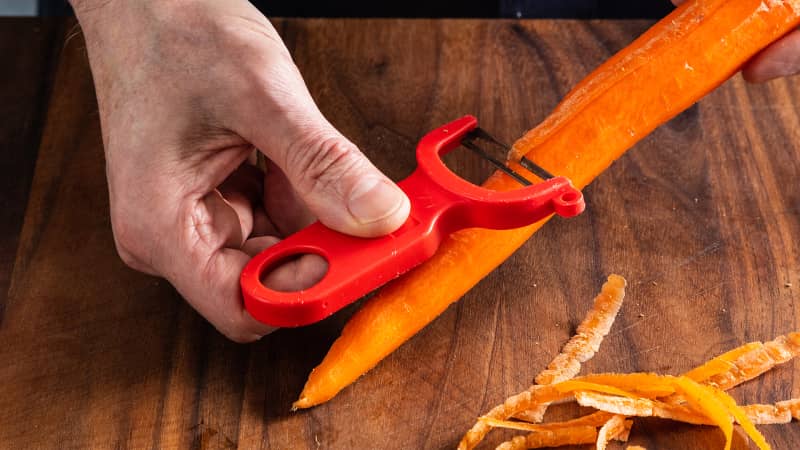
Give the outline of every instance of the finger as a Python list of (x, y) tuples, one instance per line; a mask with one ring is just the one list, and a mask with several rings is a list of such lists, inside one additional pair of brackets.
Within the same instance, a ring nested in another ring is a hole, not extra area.
[(270, 220), (278, 230), (281, 237), (287, 236), (309, 225), (317, 219), (311, 212), (291, 184), (281, 169), (270, 160), (264, 176), (264, 205), (269, 214)]
[(410, 205), (408, 198), (394, 183), (377, 170), (355, 146), (329, 125), (320, 122), (318, 131), (306, 131), (297, 135), (293, 144), (281, 149), (276, 149), (277, 154), (271, 155), (281, 167), (294, 188), (313, 214), (327, 226), (347, 234), (368, 237), (386, 234), (400, 227), (408, 216)]
[(226, 248), (240, 248), (250, 230), (245, 228), (248, 224), (252, 228), (252, 213), (247, 217), (247, 207), (242, 203), (248, 203), (247, 199), (235, 192), (229, 192), (232, 202), (223, 197), (221, 191), (215, 190), (205, 196), (192, 217), (192, 226), (198, 238), (202, 240), (206, 247), (211, 249)]
[[(262, 276), (261, 282), (266, 286), (274, 290), (285, 292), (292, 292), (309, 288), (321, 280), (327, 272), (328, 266), (327, 262), (323, 257), (313, 254), (303, 254), (283, 261), (280, 265)], [(248, 239), (242, 250), (252, 257), (267, 248), (277, 243), (280, 239), (270, 236)]]
[(260, 237), (255, 237), (247, 240), (242, 247), (242, 251), (251, 257), (253, 257), (262, 251), (280, 241), (280, 239), (274, 236), (262, 236)]
[(188, 287), (186, 292), (181, 292), (193, 307), (223, 334), (235, 342), (244, 343), (255, 341), (277, 329), (256, 320), (245, 310), (241, 294), (240, 275), (244, 267), (250, 259), (248, 255), (239, 250), (223, 248), (213, 254), (204, 270), (197, 272), (198, 278), (197, 288)]
[[(245, 162), (238, 168), (221, 184), (217, 190), (222, 196), (226, 202), (234, 211), (238, 219), (240, 226), (240, 235), (243, 240), (239, 242), (239, 246), (252, 232), (255, 225), (254, 206), (260, 204), (263, 193), (262, 181), (263, 175), (259, 169)], [(238, 246), (231, 245), (233, 248)]]
[(189, 303), (221, 332), (236, 342), (248, 342), (258, 339), (274, 329), (253, 319), (243, 307), (239, 280), (241, 272), (250, 259), (249, 255), (237, 248), (242, 245), (240, 221), (233, 206), (216, 191), (207, 195), (197, 203), (191, 211), (191, 225), (186, 228), (186, 234), (178, 238), (168, 259), (170, 270), (163, 270), (169, 280)]
[(254, 219), (253, 212), (253, 207), (250, 201), (245, 194), (237, 191), (229, 191), (224, 193), (220, 192), (220, 194), (224, 199), (228, 207), (233, 210), (240, 227), (236, 236), (238, 241), (233, 241), (228, 244), (232, 248), (238, 248), (251, 233), (253, 228)]
[(219, 190), (224, 194), (229, 191), (234, 191), (242, 193), (254, 205), (260, 203), (263, 195), (263, 178), (264, 174), (262, 170), (248, 162), (242, 164), (227, 177), (219, 187)]
[(290, 258), (277, 267), (262, 276), (262, 283), (271, 289), (283, 292), (294, 292), (310, 288), (319, 282), (327, 273), (328, 265), (326, 260), (320, 256), (315, 254), (305, 254)]
[(757, 55), (746, 64), (742, 71), (744, 77), (747, 81), (755, 83), (765, 82), (775, 78), (793, 75), (800, 73), (800, 31), (793, 31), (768, 47)]
[(280, 236), (281, 234), (272, 222), (266, 212), (263, 206), (258, 205), (254, 208), (253, 215), (253, 228), (250, 237), (273, 236)]
[(289, 58), (284, 58), (279, 62), (275, 62), (259, 77), (261, 85), (260, 92), (248, 99), (249, 106), (242, 107), (236, 114), (239, 134), (251, 142), (280, 167), (294, 188), (313, 214), (326, 225), (341, 232), (359, 236), (375, 236), (388, 233), (400, 227), (409, 215), (410, 203), (405, 194), (364, 156), (355, 145), (341, 135), (322, 115), (314, 103), (297, 69)]

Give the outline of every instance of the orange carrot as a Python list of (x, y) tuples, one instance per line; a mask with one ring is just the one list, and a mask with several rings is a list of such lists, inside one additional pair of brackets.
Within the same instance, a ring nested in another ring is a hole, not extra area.
[[(524, 155), (553, 173), (569, 177), (578, 189), (586, 186), (626, 150), (658, 126), (681, 112), (734, 74), (741, 65), (763, 48), (800, 24), (800, 0), (696, 0), (686, 2), (589, 75), (570, 92), (549, 117), (515, 143), (511, 155), (512, 165), (522, 171), (514, 162)], [(355, 314), (322, 362), (311, 374), (294, 408), (305, 408), (327, 401), (397, 348), (435, 318), (523, 244), (545, 221), (527, 227), (503, 231), (472, 229), (452, 234), (433, 258), (404, 277), (387, 285)], [(515, 182), (501, 173), (495, 173), (483, 185), (489, 189), (507, 190), (516, 188)]]

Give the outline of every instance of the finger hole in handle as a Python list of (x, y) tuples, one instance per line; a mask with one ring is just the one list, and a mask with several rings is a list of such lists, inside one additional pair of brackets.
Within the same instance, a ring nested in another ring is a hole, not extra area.
[(329, 263), (323, 256), (313, 253), (298, 253), (285, 256), (264, 267), (259, 275), (259, 281), (266, 287), (277, 292), (295, 292), (309, 289), (321, 281), (328, 272)]

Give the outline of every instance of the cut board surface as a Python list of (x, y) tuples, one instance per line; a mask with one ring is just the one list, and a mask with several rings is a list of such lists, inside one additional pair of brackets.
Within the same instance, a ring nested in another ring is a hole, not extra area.
[[(3, 212), (0, 216), (0, 411), (0, 448), (304, 448), (359, 449), (452, 448), (478, 415), (527, 386), (574, 331), (606, 276), (614, 271), (628, 278), (627, 298), (616, 324), (587, 371), (653, 371), (675, 375), (742, 342), (767, 339), (798, 329), (800, 286), (800, 164), (799, 79), (786, 79), (755, 87), (735, 78), (640, 143), (585, 190), (588, 210), (576, 219), (551, 221), (511, 258), (418, 335), (326, 405), (296, 413), (288, 411), (311, 369), (319, 362), (354, 308), (308, 328), (279, 331), (250, 346), (230, 343), (185, 304), (167, 282), (126, 269), (116, 254), (111, 233), (98, 114), (84, 45), (71, 24), (3, 18), (0, 29), (0, 57), (8, 63), (0, 84), (0, 98), (18, 103), (19, 118), (7, 104), (0, 105), (2, 148), (14, 157), (0, 163)], [(324, 114), (394, 180), (413, 171), (415, 143), (426, 131), (464, 114), (475, 114), (484, 128), (508, 143), (545, 117), (563, 95), (588, 72), (647, 28), (644, 21), (338, 20), (274, 20)], [(721, 448), (723, 437), (716, 429), (651, 420), (636, 422), (630, 441), (648, 448)], [(770, 402), (800, 395), (800, 374), (791, 363), (733, 391), (739, 402)], [(774, 448), (794, 448), (800, 440), (800, 426), (760, 426)], [(467, 179), (479, 179), (491, 170), (465, 151), (447, 161)], [(23, 50), (9, 43), (41, 36)], [(510, 434), (491, 434), (486, 449)], [(734, 448), (748, 448), (740, 434)]]

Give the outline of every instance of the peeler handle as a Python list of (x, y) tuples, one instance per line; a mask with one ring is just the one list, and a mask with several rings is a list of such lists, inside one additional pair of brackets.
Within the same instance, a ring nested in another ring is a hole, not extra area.
[[(417, 148), (418, 169), (397, 185), (406, 192), (411, 202), (411, 211), (405, 224), (389, 235), (377, 238), (360, 238), (339, 233), (317, 222), (259, 253), (245, 266), (240, 279), (245, 305), (250, 314), (259, 321), (278, 327), (296, 327), (319, 321), (431, 257), (445, 236), (461, 228), (478, 227), (496, 229), (515, 228), (533, 223), (555, 213), (568, 218), (582, 212), (585, 206), (582, 195), (566, 178), (558, 177), (521, 189), (510, 191), (492, 191), (472, 184), (452, 173), (441, 160), (441, 156), (457, 147), (464, 136), (478, 126), (474, 116), (465, 116), (434, 130), (421, 139)], [(328, 262), (328, 270), (321, 280), (309, 288), (293, 292), (276, 291), (267, 287), (261, 282), (262, 276), (289, 258), (303, 254), (317, 254)]]
[[(436, 251), (436, 245), (425, 248), (425, 239), (409, 239), (413, 235), (420, 236), (416, 221), (409, 219), (400, 229), (389, 235), (378, 238), (360, 238), (339, 233), (317, 222), (290, 236), (255, 256), (241, 273), (241, 285), (246, 308), (254, 318), (270, 325), (281, 327), (293, 327), (305, 325), (321, 320), (430, 257)], [(260, 277), (291, 257), (304, 254), (317, 254), (328, 262), (327, 272), (321, 280), (309, 288), (293, 292), (276, 291), (263, 285)]]

